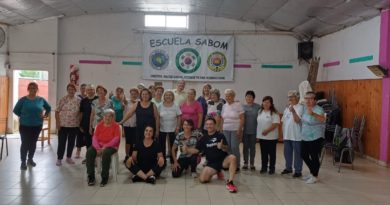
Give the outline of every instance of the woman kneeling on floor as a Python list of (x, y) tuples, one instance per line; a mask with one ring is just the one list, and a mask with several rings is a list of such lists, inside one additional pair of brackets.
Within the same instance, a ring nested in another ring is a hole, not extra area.
[(131, 157), (126, 161), (126, 166), (134, 175), (132, 179), (133, 182), (146, 182), (151, 184), (155, 184), (157, 178), (160, 174), (163, 168), (164, 164), (164, 158), (161, 149), (161, 147), (157, 141), (154, 141), (154, 130), (152, 126), (147, 125), (144, 132), (144, 139), (136, 144), (133, 152)]
[(196, 168), (198, 163), (197, 162), (198, 156), (197, 152), (198, 152), (195, 148), (199, 138), (203, 135), (198, 131), (194, 129), (194, 122), (190, 119), (186, 119), (183, 123), (183, 132), (179, 133), (176, 138), (172, 147), (173, 164), (172, 167), (172, 177), (176, 178), (181, 176), (182, 172), (190, 167), (191, 171), (191, 176), (195, 178), (197, 177)]
[(97, 124), (92, 141), (92, 146), (87, 150), (86, 157), (86, 162), (88, 178), (88, 185), (92, 187), (95, 183), (95, 161), (96, 157), (101, 156), (102, 160), (102, 167), (101, 176), (102, 180), (100, 186), (102, 187), (106, 185), (108, 181), (110, 164), (111, 164), (111, 156), (117, 152), (120, 142), (120, 134), (121, 130), (120, 125), (115, 122), (115, 114), (114, 110), (110, 109), (106, 109), (104, 112), (104, 116), (102, 121)]

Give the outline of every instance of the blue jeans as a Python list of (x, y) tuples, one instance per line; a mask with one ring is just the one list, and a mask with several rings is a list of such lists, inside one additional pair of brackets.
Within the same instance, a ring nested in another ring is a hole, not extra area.
[(292, 165), (294, 159), (294, 167), (295, 173), (301, 173), (302, 171), (303, 159), (302, 161), (301, 154), (301, 141), (284, 140), (283, 142), (284, 144), (284, 150), (285, 164), (286, 170), (292, 171)]
[(240, 142), (237, 135), (237, 131), (225, 131), (224, 129), (223, 133), (225, 137), (226, 138), (230, 153), (237, 157), (237, 167), (240, 167), (240, 153), (239, 146)]

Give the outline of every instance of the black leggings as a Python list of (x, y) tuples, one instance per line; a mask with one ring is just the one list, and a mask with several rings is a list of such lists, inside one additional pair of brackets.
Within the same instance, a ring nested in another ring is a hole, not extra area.
[(196, 172), (197, 162), (197, 155), (192, 155), (191, 157), (187, 157), (179, 158), (178, 161), (180, 168), (176, 168), (178, 169), (176, 171), (172, 171), (172, 177), (176, 178), (181, 176), (182, 172), (189, 167), (191, 168), (191, 172)]
[(71, 158), (75, 143), (75, 139), (77, 135), (79, 132), (79, 128), (77, 127), (61, 127), (59, 131), (58, 132), (58, 144), (57, 155), (59, 160), (62, 160), (65, 152), (66, 142), (67, 144), (67, 158)]
[[(167, 162), (166, 161), (166, 149), (167, 151), (166, 144), (166, 136), (168, 135), (169, 144), (170, 149), (168, 149), (168, 153), (170, 156), (170, 161), (171, 165), (173, 163), (173, 159), (171, 155), (171, 149), (173, 144), (176, 137), (174, 132), (160, 132), (159, 135), (159, 143), (161, 146), (162, 151), (164, 158), (164, 162)], [(165, 164), (167, 163), (163, 163)]]
[(141, 171), (143, 171), (145, 175), (146, 174), (151, 170), (153, 171), (155, 176), (157, 177), (160, 176), (161, 173), (163, 169), (163, 167), (160, 167), (157, 163), (153, 165), (151, 166), (153, 167), (142, 167), (137, 164), (139, 163), (132, 164), (130, 168), (127, 167), (130, 171), (132, 174), (137, 175), (138, 172)]
[(40, 133), (42, 129), (42, 125), (38, 126), (27, 126), (21, 125), (20, 124), (19, 129), (21, 140), (21, 144), (20, 151), (21, 161), (25, 163), (27, 156), (28, 153), (28, 158), (29, 160), (33, 160), (34, 155), (36, 148), (36, 144)]
[(126, 156), (131, 156), (135, 145), (137, 140), (136, 129), (136, 127), (124, 127), (124, 132), (126, 141), (126, 145), (130, 145), (130, 148), (129, 153), (126, 153)]
[(275, 171), (276, 155), (276, 148), (277, 140), (266, 140), (260, 139), (261, 158), (261, 163), (262, 165), (261, 170), (267, 170), (268, 162), (269, 160), (269, 170), (271, 170)]
[(305, 163), (307, 165), (309, 169), (311, 174), (316, 177), (318, 176), (320, 165), (320, 154), (322, 149), (323, 143), (324, 138), (319, 138), (319, 139), (312, 141), (302, 141), (301, 148), (301, 156)]

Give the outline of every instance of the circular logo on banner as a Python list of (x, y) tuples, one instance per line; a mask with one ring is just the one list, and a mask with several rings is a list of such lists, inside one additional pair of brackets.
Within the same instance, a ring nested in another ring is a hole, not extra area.
[(181, 50), (180, 51), (176, 56), (176, 66), (181, 72), (189, 74), (190, 73), (192, 73), (199, 69), (201, 62), (201, 58), (197, 50), (196, 50), (192, 48), (185, 48)]
[(164, 50), (157, 49), (152, 52), (151, 53), (149, 57), (149, 62), (152, 67), (156, 70), (162, 70), (166, 68), (168, 66), (169, 62), (169, 57), (166, 51)]
[(226, 57), (223, 53), (219, 52), (213, 52), (208, 56), (207, 63), (209, 69), (215, 72), (220, 72), (224, 70), (226, 66), (227, 62)]

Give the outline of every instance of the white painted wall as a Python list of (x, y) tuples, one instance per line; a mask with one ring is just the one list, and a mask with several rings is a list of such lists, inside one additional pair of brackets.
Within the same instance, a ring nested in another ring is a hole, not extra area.
[[(378, 78), (368, 70), (366, 66), (369, 65), (379, 64), (379, 48), (380, 26), (380, 17), (376, 17), (372, 19), (332, 34), (314, 40), (314, 55), (321, 57), (321, 61), (318, 76), (318, 81), (348, 80), (355, 79), (373, 79)], [(366, 62), (349, 64), (349, 58), (373, 55), (374, 59)], [(340, 60), (341, 64), (339, 66), (323, 68), (323, 63)]]
[[(120, 63), (124, 60), (142, 61), (142, 33), (138, 30), (144, 28), (144, 16), (140, 13), (121, 13), (119, 14), (106, 14), (71, 17), (58, 20), (53, 20), (18, 26), (10, 27), (10, 48), (12, 69), (47, 69), (52, 84), (51, 103), (55, 109), (56, 100), (65, 95), (66, 91), (66, 86), (69, 81), (69, 65), (76, 64), (82, 59), (112, 60), (113, 64), (109, 65), (89, 65), (79, 64), (81, 83), (104, 84), (109, 90), (113, 90), (116, 86), (122, 86), (128, 89), (142, 82), (149, 85), (154, 82), (141, 80), (142, 66), (124, 66)], [(289, 89), (297, 89), (299, 82), (307, 78), (307, 65), (298, 66), (297, 55), (297, 39), (291, 36), (271, 35), (257, 35), (235, 34), (235, 63), (253, 64), (253, 69), (235, 69), (234, 82), (224, 83), (211, 83), (222, 91), (227, 88), (234, 88), (237, 92), (237, 98), (243, 102), (245, 90), (254, 89), (258, 97), (256, 101), (260, 102), (261, 98), (266, 95), (273, 96), (277, 108), (281, 111), (286, 103), (286, 94)], [(260, 28), (251, 23), (243, 22), (221, 18), (196, 15), (191, 15), (189, 23), (192, 33), (201, 33), (217, 31), (253, 31)], [(293, 69), (260, 69), (260, 63), (291, 64), (295, 65)], [(201, 93), (202, 82), (188, 82), (186, 88), (193, 87)], [(169, 88), (175, 87), (172, 81), (164, 81), (164, 87)], [(58, 53), (58, 58), (51, 56), (52, 52)]]
[[(52, 105), (56, 105), (57, 95), (57, 55), (56, 55), (58, 47), (58, 19), (52, 19), (50, 20), (42, 21), (30, 24), (9, 27), (9, 53), (10, 51), (9, 61), (11, 68), (9, 71), (10, 85), (13, 85), (13, 78), (14, 70), (41, 70), (48, 71), (49, 75), (49, 97), (48, 102)], [(11, 111), (16, 103), (13, 94), (13, 86), (11, 86), (11, 92), (9, 108)], [(13, 121), (9, 121), (9, 128), (13, 126)], [(12, 112), (9, 113), (9, 118), (12, 119)], [(52, 118), (54, 118), (54, 111), (52, 114)]]
[[(59, 96), (63, 96), (68, 82), (69, 66), (73, 64), (78, 64), (79, 59), (111, 60), (113, 65), (79, 65), (81, 83), (103, 84), (111, 91), (117, 86), (128, 88), (135, 86), (140, 82), (150, 85), (152, 81), (141, 80), (142, 66), (124, 66), (120, 64), (124, 60), (142, 61), (142, 32), (136, 31), (144, 28), (144, 16), (140, 13), (121, 13), (119, 14), (108, 14), (73, 17), (61, 19), (59, 23), (59, 67), (58, 72), (59, 80), (58, 87)], [(297, 89), (298, 83), (307, 78), (307, 72), (306, 65), (301, 66), (297, 65), (297, 40), (292, 36), (250, 35), (243, 35), (235, 34), (235, 63), (252, 63), (255, 67), (251, 69), (235, 69), (235, 82), (223, 83), (211, 83), (222, 91), (227, 88), (232, 88), (237, 91), (239, 100), (244, 100), (244, 92), (249, 89), (255, 90), (259, 101), (264, 94), (274, 96), (277, 107), (282, 109), (286, 103), (285, 95), (289, 89)], [(247, 31), (256, 29), (255, 24), (221, 18), (190, 15), (189, 30), (196, 33), (200, 33), (216, 31)], [(279, 63), (294, 64), (294, 69), (288, 70), (265, 70), (258, 67), (262, 63)], [(200, 94), (202, 83), (188, 82), (187, 87), (195, 87)], [(163, 81), (164, 87), (171, 88), (175, 84), (170, 81)]]

